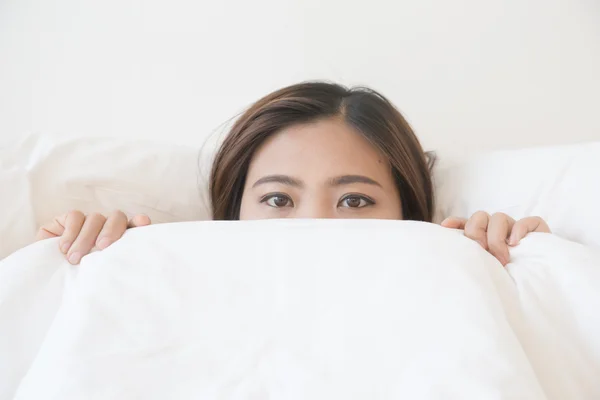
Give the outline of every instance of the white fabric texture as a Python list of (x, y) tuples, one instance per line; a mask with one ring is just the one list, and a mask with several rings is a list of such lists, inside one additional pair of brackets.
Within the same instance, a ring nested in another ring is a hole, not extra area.
[(507, 213), (517, 219), (536, 215), (544, 218), (554, 232), (560, 236), (576, 242), (600, 248), (600, 178), (600, 142), (575, 145), (493, 152), (468, 160), (463, 163), (438, 170), (436, 174), (436, 193), (438, 205), (438, 220), (451, 215), (466, 217), (479, 210)]
[(109, 213), (116, 209), (124, 211), (131, 216), (139, 213), (148, 214), (154, 223), (199, 220), (209, 219), (210, 215), (207, 204), (206, 179), (210, 167), (211, 151), (156, 142), (104, 138), (68, 139), (50, 135), (31, 135), (20, 143), (0, 149), (0, 259), (22, 247), (33, 242), (37, 229), (57, 216), (72, 210), (79, 210), (85, 213), (97, 212)]
[[(33, 241), (38, 228), (60, 214), (73, 210), (104, 213), (119, 209), (131, 215), (142, 213), (148, 214), (155, 223), (210, 219), (207, 178), (217, 138), (201, 149), (156, 142), (100, 138), (68, 139), (45, 134), (30, 136), (20, 143), (0, 149), (0, 259)], [(518, 218), (530, 215), (543, 216), (554, 231), (561, 236), (577, 242), (600, 247), (600, 193), (597, 183), (600, 179), (600, 142), (577, 145), (489, 153), (459, 164), (440, 168), (436, 171), (437, 221), (449, 215), (465, 217), (481, 209), (491, 213), (501, 211)]]
[(128, 231), (124, 238), (106, 250), (85, 256), (80, 266), (68, 266), (53, 239), (36, 243), (0, 261), (0, 399), (313, 399), (587, 399), (600, 398), (600, 290), (600, 254), (594, 249), (547, 234), (531, 234), (512, 250), (508, 269), (458, 231), (448, 230), (432, 224), (397, 221), (291, 221), (201, 222), (157, 225)]

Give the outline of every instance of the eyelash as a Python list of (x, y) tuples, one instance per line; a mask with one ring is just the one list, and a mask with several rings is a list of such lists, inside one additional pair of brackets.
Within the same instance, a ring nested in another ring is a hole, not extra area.
[[(351, 193), (343, 196), (338, 203), (337, 206), (340, 207), (352, 209), (362, 208), (376, 204), (375, 201), (367, 196), (353, 193)], [(278, 208), (293, 207), (294, 203), (291, 198), (287, 195), (283, 193), (270, 193), (260, 198), (260, 203), (267, 203), (267, 205), (274, 208)], [(356, 207), (342, 206), (342, 203), (347, 200), (353, 198), (357, 198), (360, 200), (365, 202), (366, 204), (362, 206)], [(274, 205), (268, 204), (269, 200), (273, 199), (279, 197), (286, 199), (292, 205), (288, 205), (279, 207)]]
[(291, 198), (287, 195), (283, 193), (270, 193), (260, 198), (260, 203), (267, 203), (268, 206), (275, 208), (279, 208), (290, 207), (288, 206), (283, 206), (279, 207), (268, 204), (268, 201), (272, 199), (277, 197), (281, 197), (287, 199), (291, 204), (292, 207), (294, 204)]
[(375, 201), (367, 196), (353, 193), (351, 193), (343, 196), (338, 203), (338, 207), (340, 207), (343, 202), (349, 200), (347, 199), (356, 198), (363, 201), (367, 204), (359, 207), (345, 207), (343, 208), (355, 209), (367, 207), (375, 204)]

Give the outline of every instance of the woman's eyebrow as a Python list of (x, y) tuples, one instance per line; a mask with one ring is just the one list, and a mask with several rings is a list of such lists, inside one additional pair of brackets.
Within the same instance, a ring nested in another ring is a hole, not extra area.
[(377, 186), (382, 187), (382, 185), (376, 181), (368, 177), (360, 175), (344, 175), (330, 179), (329, 184), (332, 186), (337, 186), (350, 184), (357, 183), (363, 183)]
[(253, 188), (259, 185), (269, 183), (278, 183), (290, 186), (301, 188), (305, 185), (303, 182), (299, 180), (286, 175), (268, 175), (259, 179), (253, 184)]

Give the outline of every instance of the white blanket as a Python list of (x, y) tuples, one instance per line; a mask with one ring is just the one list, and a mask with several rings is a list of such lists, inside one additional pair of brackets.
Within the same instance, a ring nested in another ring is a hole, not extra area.
[(512, 263), (505, 269), (476, 243), (451, 230), (424, 223), (392, 221), (293, 221), (177, 223), (134, 229), (109, 249), (86, 256), (78, 267), (68, 266), (53, 239), (36, 243), (0, 261), (0, 399), (393, 399), (600, 399), (600, 255), (593, 250), (548, 234), (532, 234), (511, 252)]

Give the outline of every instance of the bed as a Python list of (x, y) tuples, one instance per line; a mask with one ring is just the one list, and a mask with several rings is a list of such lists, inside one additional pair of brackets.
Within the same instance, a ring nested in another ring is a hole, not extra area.
[[(555, 234), (532, 234), (511, 251), (511, 262), (506, 268), (460, 232), (425, 223), (396, 221), (304, 221), (210, 222), (205, 187), (211, 151), (149, 142), (112, 139), (60, 139), (38, 134), (0, 152), (1, 215), (0, 235), (0, 399), (165, 398), (242, 399), (399, 398), (430, 399), (473, 398), (600, 399), (600, 211), (599, 167), (600, 143), (494, 152), (458, 163), (441, 164), (436, 170), (437, 222), (449, 215), (466, 216), (478, 210), (504, 212), (516, 218), (537, 214), (546, 220)], [(85, 257), (80, 266), (70, 266), (59, 252), (55, 239), (31, 243), (40, 224), (69, 209), (106, 212), (116, 208), (149, 215), (157, 225), (131, 230), (116, 245)]]

